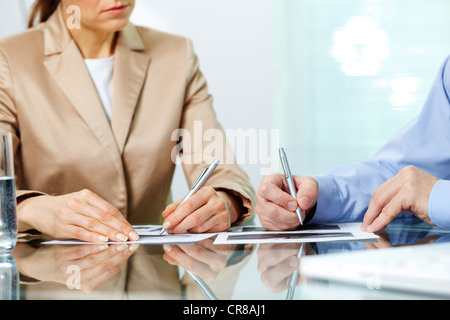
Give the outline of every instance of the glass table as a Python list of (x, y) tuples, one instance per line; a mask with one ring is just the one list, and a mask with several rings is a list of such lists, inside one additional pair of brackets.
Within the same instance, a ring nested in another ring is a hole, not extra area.
[[(243, 300), (362, 299), (418, 299), (437, 298), (418, 293), (381, 290), (362, 286), (341, 284), (327, 281), (309, 280), (299, 274), (296, 283), (292, 284), (291, 277), (301, 262), (296, 257), (302, 244), (213, 245), (214, 237), (191, 245), (144, 245), (128, 244), (100, 245), (41, 245), (41, 238), (19, 242), (11, 255), (2, 256), (0, 263), (1, 299), (60, 300), (106, 300), (139, 300)], [(307, 256), (361, 250), (382, 250), (386, 248), (400, 246), (412, 246), (437, 242), (450, 241), (450, 234), (416, 219), (400, 219), (393, 222), (379, 234), (380, 238), (375, 241), (324, 242), (303, 244), (303, 254)]]

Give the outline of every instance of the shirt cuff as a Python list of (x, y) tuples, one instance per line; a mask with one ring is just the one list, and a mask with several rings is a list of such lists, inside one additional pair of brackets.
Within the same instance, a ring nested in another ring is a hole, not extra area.
[(310, 223), (315, 223), (334, 222), (340, 220), (340, 213), (341, 201), (339, 196), (340, 192), (333, 177), (329, 175), (321, 175), (312, 177), (318, 182), (319, 189), (318, 192), (317, 207), (315, 213), (313, 217), (310, 221)]
[(442, 229), (450, 230), (450, 180), (438, 180), (433, 187), (429, 197), (428, 206), (428, 214), (431, 221), (437, 226)]

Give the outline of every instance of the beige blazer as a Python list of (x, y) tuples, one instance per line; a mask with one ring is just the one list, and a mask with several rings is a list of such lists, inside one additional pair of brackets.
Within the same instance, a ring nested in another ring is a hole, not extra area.
[[(69, 34), (59, 9), (47, 21), (17, 35), (0, 40), (0, 132), (12, 132), (15, 150), (17, 196), (23, 196), (34, 192), (58, 195), (89, 189), (114, 205), (133, 223), (161, 223), (161, 213), (170, 200), (170, 188), (175, 166), (171, 156), (179, 143), (172, 138), (178, 128), (194, 134), (201, 123), (202, 133), (210, 129), (223, 132), (212, 108), (212, 100), (189, 39), (130, 24), (119, 34), (115, 55), (113, 104), (111, 124), (107, 117), (78, 47)], [(231, 148), (223, 141), (216, 141), (219, 147), (211, 149), (211, 141), (196, 138), (189, 146), (183, 145), (180, 155), (188, 183), (192, 184), (203, 169), (215, 157), (230, 159)], [(241, 198), (247, 212), (242, 218), (248, 217), (252, 212), (254, 192), (246, 174), (235, 164), (221, 164), (205, 185), (227, 190)], [(222, 151), (206, 156), (205, 150)]]

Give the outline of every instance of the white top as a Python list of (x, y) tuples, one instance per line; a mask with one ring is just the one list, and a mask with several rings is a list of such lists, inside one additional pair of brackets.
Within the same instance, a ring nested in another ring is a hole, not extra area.
[(85, 59), (85, 63), (87, 67), (93, 81), (95, 85), (100, 98), (109, 121), (111, 121), (112, 109), (113, 80), (114, 56), (110, 56), (112, 57), (101, 59)]

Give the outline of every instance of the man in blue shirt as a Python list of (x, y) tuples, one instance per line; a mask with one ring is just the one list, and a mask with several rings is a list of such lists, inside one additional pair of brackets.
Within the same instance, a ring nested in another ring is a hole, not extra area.
[(450, 229), (450, 56), (442, 66), (421, 112), (413, 121), (390, 140), (369, 160), (354, 164), (339, 166), (324, 174), (313, 177), (294, 177), (298, 192), (296, 201), (289, 195), (284, 175), (276, 174), (265, 176), (256, 194), (256, 211), (263, 226), (267, 229), (274, 230), (293, 229), (299, 226), (299, 221), (294, 212), (298, 205), (303, 211), (305, 221), (320, 222), (354, 221), (363, 220), (361, 229), (370, 232), (377, 232), (384, 228), (397, 216), (413, 214), (426, 222), (444, 229)]

